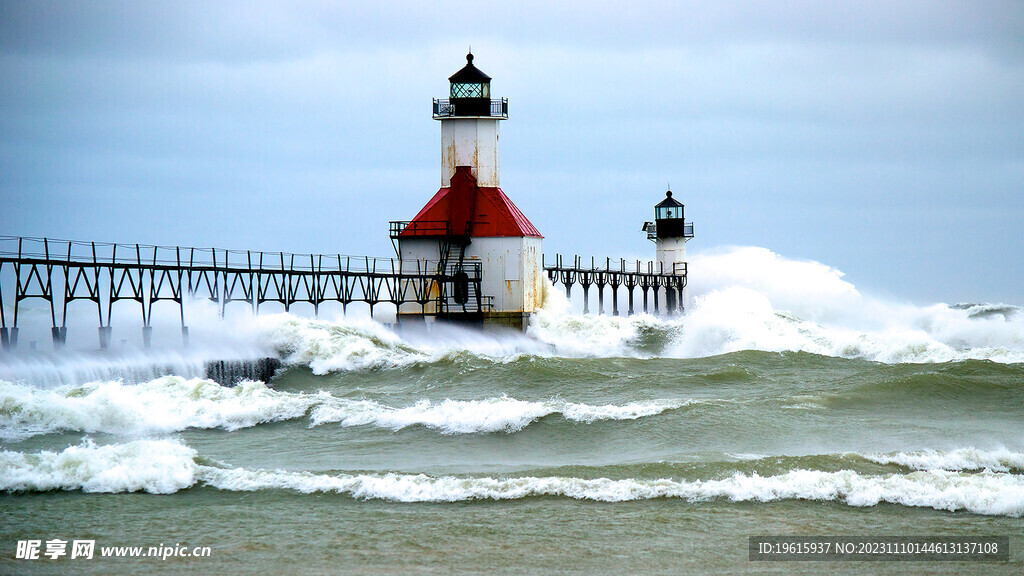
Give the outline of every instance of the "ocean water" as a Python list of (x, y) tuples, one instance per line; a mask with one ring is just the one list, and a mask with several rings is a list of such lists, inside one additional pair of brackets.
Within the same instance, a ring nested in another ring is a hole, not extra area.
[[(397, 332), (366, 318), (313, 319), (277, 313), (222, 326), (254, 354), (278, 354), (286, 365), (271, 382), (246, 382), (229, 389), (202, 378), (202, 361), (219, 353), (214, 344), (200, 350), (0, 356), (0, 574), (252, 573), (273, 574), (605, 574), (852, 573), (1021, 574), (1024, 562), (1024, 309), (1004, 304), (906, 304), (865, 296), (827, 265), (786, 260), (764, 249), (746, 248), (694, 258), (693, 300), (683, 318), (615, 317), (575, 314), (558, 289), (550, 291), (528, 334), (481, 334), (454, 328)], [(1010, 560), (1003, 562), (769, 562), (748, 560), (748, 536), (1009, 536)], [(136, 546), (177, 550), (210, 547), (205, 557), (100, 557), (101, 548)], [(46, 540), (94, 540), (94, 558), (45, 557)], [(17, 542), (41, 540), (40, 559), (17, 559)]]

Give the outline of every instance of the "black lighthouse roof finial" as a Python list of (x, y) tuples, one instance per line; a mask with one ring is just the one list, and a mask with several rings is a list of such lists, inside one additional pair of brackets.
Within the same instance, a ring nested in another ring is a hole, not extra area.
[(656, 208), (674, 207), (678, 206), (680, 207), (684, 205), (674, 198), (671, 190), (666, 191), (666, 198), (656, 205)]
[(453, 83), (489, 83), (491, 78), (473, 65), (474, 56), (471, 51), (466, 56), (467, 64), (459, 71), (449, 77), (449, 81)]

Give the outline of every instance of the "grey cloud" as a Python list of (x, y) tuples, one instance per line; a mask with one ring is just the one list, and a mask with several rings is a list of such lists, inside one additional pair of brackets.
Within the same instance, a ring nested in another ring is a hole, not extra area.
[[(438, 188), (438, 126), (429, 116), (430, 98), (443, 95), (470, 42), (481, 68), (494, 77), (494, 94), (511, 99), (511, 119), (502, 126), (502, 186), (547, 236), (546, 249), (610, 256), (650, 250), (637, 228), (670, 180), (699, 226), (693, 248), (753, 242), (793, 257), (817, 259), (844, 270), (853, 282), (904, 287), (909, 298), (1016, 298), (1024, 273), (1004, 266), (1024, 247), (1012, 233), (1022, 215), (1024, 104), (1024, 4), (1017, 2), (651, 2), (626, 10), (621, 2), (563, 3), (531, 1), (510, 3), (166, 2), (0, 2), (0, 189), (3, 199), (0, 233), (278, 250), (386, 254), (386, 220), (409, 218)], [(952, 266), (972, 267), (972, 274), (949, 279)]]

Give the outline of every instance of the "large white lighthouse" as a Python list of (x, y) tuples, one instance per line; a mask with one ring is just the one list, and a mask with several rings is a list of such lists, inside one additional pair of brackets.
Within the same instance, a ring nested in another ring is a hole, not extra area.
[[(450, 287), (441, 282), (427, 303), (402, 305), (399, 320), (424, 316), (525, 329), (533, 312), (541, 305), (544, 277), (542, 266), (542, 235), (500, 188), (499, 123), (509, 117), (507, 99), (491, 99), (490, 77), (474, 66), (471, 52), (465, 66), (450, 77), (449, 99), (434, 99), (433, 118), (441, 122), (441, 188), (410, 222), (393, 224), (392, 233), (403, 268), (426, 267), (455, 280)], [(479, 274), (480, 306), (474, 306), (463, 281), (476, 281), (475, 274)]]
[[(656, 265), (661, 273), (675, 275), (687, 275), (686, 242), (694, 237), (693, 223), (684, 221), (684, 205), (674, 198), (671, 190), (668, 190), (664, 199), (655, 206), (655, 222), (644, 222), (643, 230), (648, 233), (648, 238), (656, 243)], [(685, 288), (676, 290), (666, 286), (663, 294), (659, 296), (658, 308), (669, 313), (680, 312), (685, 304)]]

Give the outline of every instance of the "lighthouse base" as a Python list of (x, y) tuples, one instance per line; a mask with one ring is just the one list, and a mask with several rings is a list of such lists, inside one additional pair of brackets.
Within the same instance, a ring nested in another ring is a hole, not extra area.
[(485, 312), (483, 315), (483, 326), (485, 329), (492, 328), (506, 328), (525, 332), (529, 325), (531, 313), (525, 312)]
[(399, 314), (398, 319), (399, 324), (406, 325), (424, 324), (430, 322), (429, 318), (435, 322), (451, 324), (483, 330), (501, 329), (525, 332), (528, 327), (531, 314), (522, 312), (492, 312), (458, 313), (420, 314)]

